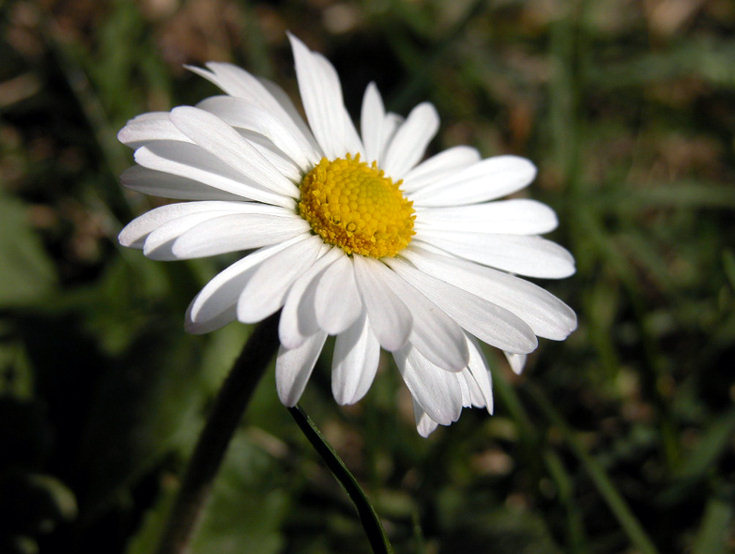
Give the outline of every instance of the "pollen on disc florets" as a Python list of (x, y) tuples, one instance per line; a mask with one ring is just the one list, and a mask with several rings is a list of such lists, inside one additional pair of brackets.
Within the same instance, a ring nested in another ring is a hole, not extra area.
[(299, 213), (311, 226), (313, 230), (327, 243), (338, 246), (347, 254), (358, 254), (375, 258), (394, 256), (409, 244), (414, 233), (415, 216), (412, 202), (404, 197), (399, 187), (402, 181), (394, 182), (381, 171), (374, 162), (370, 165), (360, 161), (360, 154), (328, 161), (325, 157), (310, 171), (303, 178), (300, 186), (301, 196), (298, 206)]

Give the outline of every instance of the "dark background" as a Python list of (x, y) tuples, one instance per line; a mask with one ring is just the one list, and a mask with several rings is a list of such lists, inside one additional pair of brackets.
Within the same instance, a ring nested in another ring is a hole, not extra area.
[[(181, 67), (222, 59), (275, 79), (296, 96), (295, 77), (285, 31), (290, 30), (334, 62), (342, 78), (347, 105), (356, 115), (365, 85), (375, 79), (390, 108), (404, 114), (422, 99), (436, 104), (443, 123), (431, 151), (466, 142), (487, 155), (514, 153), (536, 161), (540, 176), (526, 193), (555, 207), (562, 223), (552, 238), (573, 250), (579, 272), (566, 281), (542, 283), (579, 312), (580, 328), (564, 343), (543, 342), (520, 379), (513, 376), (497, 353), (492, 353), (497, 414), (467, 410), (457, 424), (422, 440), (414, 430), (408, 394), (387, 357), (370, 394), (356, 406), (342, 409), (330, 398), (328, 358), (318, 366), (302, 402), (365, 487), (399, 553), (691, 552), (708, 554), (735, 550), (733, 525), (735, 276), (733, 209), (735, 205), (735, 4), (729, 0), (565, 1), (273, 1), (197, 0), (79, 1), (27, 0), (0, 4), (0, 552), (149, 554), (213, 394), (250, 330), (237, 323), (202, 338), (185, 335), (182, 316), (189, 301), (229, 258), (170, 263), (155, 262), (118, 246), (115, 237), (122, 225), (157, 202), (122, 190), (116, 178), (133, 158), (114, 136), (127, 119), (142, 112), (191, 104), (218, 91)], [(193, 549), (194, 553), (297, 553), (368, 552), (368, 546), (351, 505), (278, 402), (271, 371), (261, 385), (232, 446)]]

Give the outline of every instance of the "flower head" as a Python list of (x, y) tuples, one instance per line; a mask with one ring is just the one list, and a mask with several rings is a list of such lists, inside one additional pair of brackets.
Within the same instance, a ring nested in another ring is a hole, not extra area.
[(481, 159), (475, 148), (454, 147), (420, 162), (440, 123), (432, 104), (418, 104), (405, 119), (385, 110), (377, 87), (371, 83), (364, 94), (359, 134), (345, 109), (338, 74), (327, 60), (290, 35), (301, 98), (308, 126), (281, 87), (227, 63), (208, 63), (207, 69), (189, 68), (221, 88), (227, 95), (207, 98), (196, 106), (144, 114), (133, 119), (119, 132), (119, 140), (135, 149), (135, 165), (121, 177), (128, 188), (157, 196), (189, 201), (155, 208), (129, 223), (118, 236), (123, 245), (142, 249), (146, 256), (160, 260), (186, 259), (238, 251), (250, 251), (212, 279), (192, 301), (186, 315), (186, 328), (193, 333), (209, 332), (232, 321), (257, 322), (280, 310), (279, 333), (281, 344), (276, 363), (277, 388), (281, 401), (290, 407), (299, 400), (328, 335), (336, 335), (332, 367), (332, 390), (339, 404), (356, 403), (368, 390), (376, 373), (381, 348), (391, 353), (413, 398), (418, 431), (423, 435), (456, 420), (464, 406), (492, 407), (491, 383), (487, 365), (476, 338), (505, 352), (514, 370), (521, 371), (526, 354), (537, 348), (537, 336), (562, 341), (576, 326), (576, 316), (568, 306), (540, 287), (515, 275), (557, 279), (574, 273), (574, 259), (565, 249), (538, 236), (557, 227), (555, 213), (543, 204), (527, 199), (496, 200), (526, 187), (535, 177), (536, 169), (528, 160), (510, 155)]

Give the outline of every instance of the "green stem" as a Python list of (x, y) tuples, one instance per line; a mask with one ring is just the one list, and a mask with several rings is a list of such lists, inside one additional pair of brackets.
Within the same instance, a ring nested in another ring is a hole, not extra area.
[(158, 554), (180, 554), (185, 552), (198, 522), (227, 448), (256, 387), (279, 346), (278, 333), (278, 314), (261, 322), (253, 331), (220, 390), (213, 407), (196, 445), (183, 478), (182, 484), (171, 512), (158, 549)]
[(375, 554), (393, 554), (393, 549), (386, 536), (378, 516), (364, 492), (355, 478), (331, 446), (326, 440), (309, 416), (298, 405), (288, 409), (295, 421), (352, 501), (357, 510), (371, 546)]

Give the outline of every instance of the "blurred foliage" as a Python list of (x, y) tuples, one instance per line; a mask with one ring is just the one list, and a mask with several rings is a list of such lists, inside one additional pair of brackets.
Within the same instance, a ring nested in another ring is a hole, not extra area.
[[(533, 158), (541, 172), (530, 193), (557, 209), (562, 224), (553, 238), (570, 247), (579, 262), (577, 276), (545, 285), (579, 311), (581, 327), (564, 344), (543, 341), (523, 377), (515, 378), (495, 356), (496, 415), (467, 411), (458, 423), (423, 440), (414, 431), (409, 399), (392, 367), (383, 368), (366, 400), (342, 410), (329, 397), (328, 359), (321, 362), (302, 402), (372, 497), (398, 553), (690, 552), (703, 554), (735, 551), (735, 388), (731, 366), (735, 355), (735, 63), (735, 5), (729, 0), (468, 1), (418, 0), (339, 1), (149, 0), (8, 0), (0, 4), (0, 369), (0, 552), (150, 553), (212, 396), (249, 330), (238, 323), (205, 337), (185, 336), (181, 320), (188, 301), (228, 258), (168, 264), (146, 260), (139, 252), (123, 251), (114, 238), (123, 224), (156, 202), (122, 190), (116, 179), (132, 157), (115, 139), (117, 128), (137, 113), (193, 103), (216, 90), (182, 69), (182, 64), (225, 59), (278, 80), (295, 96), (296, 86), (285, 30), (289, 29), (332, 60), (342, 76), (348, 107), (356, 113), (366, 83), (375, 79), (392, 109), (404, 112), (425, 98), (436, 104), (444, 122), (432, 150), (469, 142), (488, 155), (509, 152)], [(230, 450), (193, 548), (193, 552), (365, 552), (369, 549), (350, 504), (276, 399), (272, 373), (263, 381)]]

